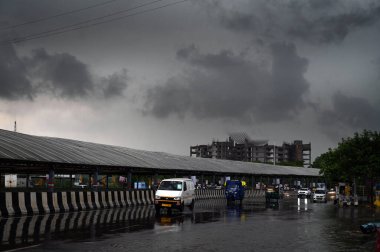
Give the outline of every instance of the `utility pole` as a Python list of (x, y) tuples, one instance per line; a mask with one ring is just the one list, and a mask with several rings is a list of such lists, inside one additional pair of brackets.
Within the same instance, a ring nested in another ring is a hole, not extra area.
[(14, 124), (14, 132), (17, 132), (17, 121), (15, 121)]
[(274, 142), (273, 147), (274, 157), (273, 161), (274, 159), (273, 164), (276, 165), (276, 147)]

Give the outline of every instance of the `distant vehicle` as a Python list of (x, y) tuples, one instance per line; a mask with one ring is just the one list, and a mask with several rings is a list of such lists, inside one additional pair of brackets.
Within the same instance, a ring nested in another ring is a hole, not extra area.
[(79, 184), (77, 185), (74, 186), (78, 188), (84, 189), (88, 187), (88, 185), (82, 184)]
[(313, 202), (322, 202), (327, 203), (327, 198), (326, 191), (322, 188), (317, 188), (313, 195)]
[(331, 200), (335, 200), (336, 198), (336, 192), (334, 188), (332, 188), (327, 192), (328, 198), (330, 198)]
[(326, 191), (327, 190), (326, 185), (325, 183), (321, 182), (322, 183), (317, 183), (317, 189), (325, 190)]
[(229, 180), (226, 182), (225, 189), (225, 195), (228, 203), (229, 202), (239, 200), (241, 204), (244, 198), (244, 188), (241, 181), (237, 180)]
[(191, 179), (181, 178), (173, 178), (171, 179), (166, 179), (162, 180), (156, 192), (155, 199), (155, 208), (157, 213), (159, 213), (161, 208), (176, 209), (183, 211), (185, 206), (190, 206), (188, 207), (193, 208), (194, 204), (195, 194), (195, 187), (193, 182)]
[(266, 198), (273, 199), (282, 199), (284, 195), (284, 192), (282, 188), (278, 186), (274, 187), (272, 186), (268, 186), (266, 189)]
[(304, 196), (308, 198), (310, 198), (311, 194), (311, 190), (308, 188), (300, 188), (298, 191), (298, 196)]
[(271, 186), (268, 186), (266, 189), (265, 198), (267, 207), (273, 208), (277, 208), (279, 205), (279, 201), (282, 197), (283, 199), (283, 193), (280, 193), (280, 188), (279, 186), (275, 187)]

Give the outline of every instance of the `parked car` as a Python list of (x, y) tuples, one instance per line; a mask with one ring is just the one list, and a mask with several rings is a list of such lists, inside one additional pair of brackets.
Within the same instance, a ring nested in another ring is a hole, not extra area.
[(313, 195), (313, 202), (322, 202), (326, 203), (327, 202), (327, 198), (326, 191), (323, 189), (317, 188)]
[(304, 196), (308, 198), (310, 198), (311, 194), (311, 190), (308, 188), (300, 188), (298, 191), (298, 195), (299, 197)]

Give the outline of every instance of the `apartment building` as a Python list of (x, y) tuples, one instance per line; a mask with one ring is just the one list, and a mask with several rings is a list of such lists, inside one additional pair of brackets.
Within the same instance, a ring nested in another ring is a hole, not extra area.
[(251, 162), (271, 163), (271, 164), (275, 163), (279, 164), (288, 162), (301, 161), (303, 162), (304, 166), (310, 166), (311, 162), (311, 143), (305, 144), (300, 140), (296, 140), (291, 143), (284, 142), (282, 145), (278, 146), (269, 144), (269, 140), (251, 140), (247, 134), (243, 133), (237, 133), (235, 134), (230, 134), (226, 140), (227, 141), (219, 141), (213, 140), (211, 144), (205, 144), (193, 146), (190, 147), (190, 156), (209, 158), (233, 160)]

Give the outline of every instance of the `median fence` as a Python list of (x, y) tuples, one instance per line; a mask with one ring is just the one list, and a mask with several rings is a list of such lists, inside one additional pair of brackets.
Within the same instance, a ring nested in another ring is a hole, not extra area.
[[(88, 191), (54, 192), (0, 192), (0, 216), (16, 216), (37, 214), (60, 213), (79, 211), (85, 210), (102, 209), (140, 205), (149, 205), (154, 203), (154, 190), (131, 190), (129, 191), (108, 191), (94, 192)], [(224, 199), (224, 190), (212, 189), (199, 189), (195, 191), (195, 200), (208, 199)], [(251, 198), (260, 201), (261, 197), (265, 199), (265, 192), (257, 190), (245, 190), (245, 198)]]
[[(222, 189), (198, 189), (195, 191), (195, 195), (196, 199), (224, 199), (225, 197), (225, 191)], [(245, 198), (256, 198), (254, 199), (264, 198), (265, 200), (265, 192), (264, 190), (260, 190), (249, 189), (245, 190)]]

